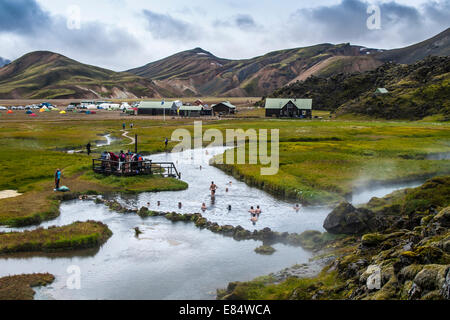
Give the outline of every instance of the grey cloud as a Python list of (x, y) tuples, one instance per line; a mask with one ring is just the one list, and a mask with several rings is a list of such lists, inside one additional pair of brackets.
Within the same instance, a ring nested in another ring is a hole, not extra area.
[(67, 55), (70, 57), (83, 60), (88, 60), (92, 63), (109, 67), (109, 62), (113, 62), (118, 57), (129, 54), (131, 48), (135, 49), (140, 48), (141, 45), (138, 40), (126, 31), (116, 27), (108, 27), (99, 22), (81, 22), (80, 29), (69, 29), (67, 26), (67, 17), (51, 15), (43, 10), (35, 0), (0, 0), (0, 34), (7, 34), (12, 35), (23, 41), (32, 50), (38, 50), (43, 49), (53, 51)]
[[(446, 26), (444, 16), (448, 19), (449, 12), (442, 12), (442, 3), (435, 2), (429, 3), (422, 8), (399, 4), (393, 1), (379, 4), (381, 15), (381, 30), (368, 30), (366, 23), (369, 16), (367, 12), (369, 2), (357, 0), (343, 0), (338, 4), (330, 6), (320, 6), (315, 8), (298, 10), (291, 15), (290, 20), (294, 26), (291, 32), (294, 38), (305, 40), (315, 39), (324, 42), (344, 42), (379, 43), (383, 48), (383, 43), (390, 45), (394, 43), (403, 44), (421, 40), (444, 30)], [(428, 19), (431, 14), (439, 17), (440, 22)], [(449, 0), (445, 0), (445, 7), (448, 7)]]
[(157, 39), (180, 40), (193, 40), (197, 39), (201, 30), (193, 25), (191, 24), (175, 18), (167, 14), (162, 14), (158, 13), (148, 10), (143, 10), (143, 13), (147, 21), (148, 25), (148, 30), (152, 33), (153, 37)]
[(244, 14), (240, 14), (235, 17), (235, 22), (238, 27), (246, 29), (256, 27), (256, 24), (252, 16)]
[(226, 20), (217, 20), (213, 23), (217, 27), (219, 27), (238, 28), (242, 30), (249, 31), (261, 31), (263, 28), (257, 24), (252, 16), (247, 14), (238, 14), (236, 15), (231, 17)]
[(424, 8), (427, 18), (437, 23), (449, 26), (450, 6), (450, 0), (446, 0), (442, 2), (431, 2), (424, 4)]
[(50, 19), (50, 15), (46, 12), (42, 10), (38, 3), (34, 0), (0, 0), (0, 32), (10, 32), (35, 33), (43, 25), (49, 23)]

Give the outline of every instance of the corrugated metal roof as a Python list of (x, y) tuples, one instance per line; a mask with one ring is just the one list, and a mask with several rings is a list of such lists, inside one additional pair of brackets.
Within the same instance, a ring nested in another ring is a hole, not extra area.
[(378, 88), (377, 91), (379, 93), (384, 93), (382, 94), (387, 93), (390, 92), (385, 88)]
[[(218, 103), (221, 104), (226, 105), (228, 107), (232, 109), (236, 109), (236, 106), (235, 106), (228, 101), (223, 101), (225, 102)], [(216, 107), (214, 106), (219, 105), (217, 104), (213, 104), (212, 107)]]
[(181, 106), (179, 110), (182, 111), (200, 111), (202, 110), (202, 106), (183, 106), (185, 105)]
[(171, 109), (173, 104), (173, 102), (170, 102), (166, 101), (163, 106), (161, 103), (161, 101), (144, 101), (142, 102), (141, 102), (138, 108), (145, 109)]
[(287, 103), (291, 102), (299, 109), (307, 110), (311, 110), (312, 108), (312, 99), (294, 99), (296, 98), (290, 99), (272, 98), (268, 98), (266, 99), (265, 108), (268, 109), (282, 109)]

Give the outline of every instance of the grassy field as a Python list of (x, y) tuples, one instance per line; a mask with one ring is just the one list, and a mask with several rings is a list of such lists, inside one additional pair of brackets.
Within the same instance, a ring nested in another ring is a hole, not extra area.
[(282, 196), (299, 200), (305, 204), (322, 203), (340, 200), (354, 189), (380, 182), (395, 182), (419, 179), (450, 172), (450, 161), (427, 160), (428, 155), (450, 151), (450, 134), (449, 125), (444, 123), (352, 121), (310, 121), (302, 122), (285, 120), (257, 121), (226, 121), (221, 123), (221, 127), (248, 129), (252, 128), (269, 129), (280, 129), (280, 170), (276, 176), (260, 176), (260, 165), (224, 165), (219, 167), (235, 176), (244, 180), (250, 184), (263, 188), (269, 192)]
[[(442, 122), (399, 122), (355, 120), (309, 121), (235, 118), (231, 119), (203, 121), (203, 130), (217, 128), (223, 132), (227, 129), (280, 129), (280, 170), (276, 176), (260, 176), (260, 165), (233, 165), (222, 168), (251, 184), (278, 195), (300, 200), (304, 203), (326, 203), (339, 200), (355, 188), (378, 182), (394, 182), (402, 180), (412, 180), (450, 172), (450, 161), (428, 160), (427, 155), (450, 151), (450, 124)], [(83, 148), (88, 141), (102, 140), (101, 134), (110, 133), (117, 141), (108, 149), (112, 151), (126, 150), (134, 147), (128, 145), (131, 141), (122, 137), (121, 124), (134, 122), (134, 128), (128, 135), (139, 134), (139, 151), (149, 154), (164, 151), (164, 138), (169, 137), (176, 128), (184, 128), (193, 132), (193, 119), (168, 119), (164, 122), (157, 118), (133, 117), (111, 119), (111, 112), (102, 112), (97, 115), (82, 118), (77, 114), (68, 114), (66, 118), (53, 112), (45, 114), (45, 118), (31, 120), (21, 115), (8, 116), (3, 113), (0, 117), (0, 166), (1, 173), (0, 190), (13, 189), (24, 193), (21, 198), (0, 200), (3, 209), (0, 215), (0, 221), (11, 218), (15, 215), (27, 215), (49, 211), (51, 204), (45, 199), (53, 197), (52, 186), (53, 174), (56, 168), (63, 168), (63, 183), (76, 192), (92, 191), (103, 192), (126, 191), (131, 192), (179, 189), (188, 187), (178, 181), (155, 178), (148, 181), (137, 179), (120, 180), (100, 177), (90, 172), (91, 159), (85, 154), (68, 154), (61, 151)], [(3, 208), (11, 207), (10, 203), (21, 203), (9, 212)], [(32, 210), (37, 204), (41, 211)], [(170, 147), (176, 146), (177, 142), (171, 142)]]

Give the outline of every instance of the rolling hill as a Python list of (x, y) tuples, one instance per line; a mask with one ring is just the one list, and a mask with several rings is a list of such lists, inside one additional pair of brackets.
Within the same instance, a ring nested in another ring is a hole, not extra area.
[(93, 66), (83, 64), (56, 53), (44, 51), (39, 51), (27, 54), (0, 69), (0, 99), (22, 98), (33, 99), (82, 98), (126, 98), (149, 97), (160, 97), (159, 88), (151, 81), (129, 73), (117, 72)]

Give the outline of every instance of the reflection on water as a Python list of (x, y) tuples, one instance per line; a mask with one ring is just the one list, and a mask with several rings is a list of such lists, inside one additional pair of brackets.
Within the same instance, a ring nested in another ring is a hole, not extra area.
[[(215, 299), (215, 288), (225, 287), (228, 282), (239, 280), (244, 281), (279, 270), (294, 264), (307, 262), (311, 254), (299, 248), (282, 245), (275, 245), (277, 252), (272, 256), (257, 255), (253, 250), (263, 243), (252, 240), (239, 242), (208, 231), (197, 229), (192, 223), (173, 223), (161, 217), (143, 220), (135, 215), (122, 215), (110, 211), (104, 206), (89, 202), (73, 201), (62, 204), (60, 218), (46, 225), (54, 224), (63, 225), (77, 220), (84, 221), (90, 219), (101, 221), (107, 224), (114, 234), (95, 256), (64, 256), (57, 259), (50, 257), (24, 257), (9, 259), (0, 259), (0, 277), (13, 274), (40, 272), (50, 272), (56, 276), (56, 281), (52, 285), (37, 290), (36, 299)], [(69, 290), (66, 284), (68, 277), (67, 268), (73, 265), (79, 266), (81, 270), (81, 290)], [(136, 238), (133, 229), (138, 226), (144, 233)]]

